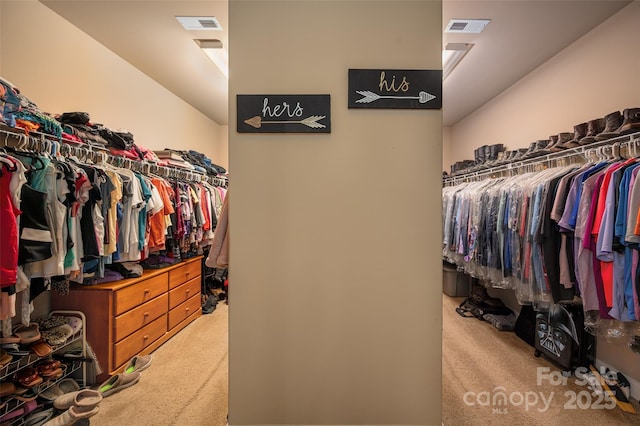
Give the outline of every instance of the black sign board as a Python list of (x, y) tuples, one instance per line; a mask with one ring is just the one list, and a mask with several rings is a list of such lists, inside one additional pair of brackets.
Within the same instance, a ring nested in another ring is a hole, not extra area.
[(442, 70), (436, 70), (360, 69), (349, 69), (348, 84), (349, 88), (348, 99), (348, 108), (415, 109), (442, 109)]
[(237, 132), (243, 133), (331, 133), (330, 106), (330, 95), (237, 95)]

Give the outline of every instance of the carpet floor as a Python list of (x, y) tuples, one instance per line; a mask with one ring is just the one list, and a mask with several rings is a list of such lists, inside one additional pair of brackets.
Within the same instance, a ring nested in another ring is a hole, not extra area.
[[(536, 425), (591, 426), (636, 425), (640, 424), (640, 415), (626, 413), (605, 400), (593, 395), (586, 385), (580, 386), (575, 375), (568, 378), (563, 384), (559, 368), (543, 357), (533, 357), (534, 349), (513, 333), (499, 331), (489, 323), (472, 318), (463, 318), (454, 311), (464, 298), (451, 298), (443, 294), (443, 365), (442, 369), (443, 389), (442, 399), (443, 415), (443, 424), (447, 426), (480, 425)], [(501, 391), (507, 396), (506, 403), (500, 398), (493, 397)]]
[[(443, 383), (442, 400), (443, 426), (482, 425), (534, 425), (593, 426), (640, 425), (640, 415), (626, 413), (593, 395), (587, 387), (577, 384), (575, 376), (568, 378), (565, 384), (557, 384), (559, 368), (543, 357), (535, 358), (531, 347), (511, 332), (501, 332), (486, 322), (460, 317), (454, 310), (463, 299), (443, 296)], [(106, 398), (101, 402), (99, 412), (89, 420), (92, 426), (130, 425), (135, 426), (223, 426), (226, 422), (228, 398), (228, 306), (221, 302), (212, 314), (202, 316), (154, 352), (152, 365), (144, 371), (138, 384)], [(550, 374), (538, 384), (540, 374)], [(502, 390), (507, 400), (497, 397)]]
[(103, 399), (100, 403), (98, 413), (89, 419), (92, 426), (222, 426), (226, 424), (228, 396), (228, 305), (219, 302), (216, 311), (198, 318), (154, 352), (151, 365), (141, 372), (140, 381), (135, 385)]

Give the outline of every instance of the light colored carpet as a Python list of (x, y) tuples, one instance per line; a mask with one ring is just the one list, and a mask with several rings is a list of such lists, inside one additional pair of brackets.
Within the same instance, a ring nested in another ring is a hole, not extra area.
[[(463, 318), (456, 313), (455, 309), (463, 299), (443, 296), (443, 424), (447, 426), (478, 425), (592, 425), (640, 425), (640, 415), (629, 414), (616, 407), (612, 409), (603, 408), (607, 403), (597, 404), (597, 397), (591, 395), (587, 387), (577, 385), (575, 375), (568, 378), (566, 385), (554, 385), (546, 379), (538, 386), (537, 379), (538, 368), (548, 368), (557, 375), (560, 370), (546, 359), (533, 357), (534, 349), (523, 341), (512, 332), (500, 332), (489, 323), (472, 318)], [(504, 405), (493, 404), (493, 395), (500, 391), (499, 387), (503, 388), (510, 400)], [(520, 395), (530, 400), (529, 406), (521, 399)], [(551, 400), (546, 409), (542, 397), (547, 401)], [(492, 400), (485, 400), (489, 394)]]
[(89, 420), (92, 426), (220, 426), (226, 424), (228, 398), (228, 306), (223, 303), (218, 303), (216, 310), (210, 314), (204, 315), (193, 322), (154, 352), (151, 366), (142, 371), (140, 381), (135, 385), (103, 399), (100, 404), (99, 412)]
[[(577, 385), (573, 376), (567, 380), (567, 385), (537, 384), (537, 367), (548, 368), (551, 373), (560, 371), (553, 364), (543, 358), (534, 358), (532, 348), (511, 332), (500, 332), (488, 323), (471, 318), (462, 318), (454, 310), (462, 299), (443, 296), (443, 424), (447, 426), (480, 425), (556, 425), (607, 426), (640, 424), (640, 416), (622, 412), (619, 408), (597, 410), (596, 397), (587, 397), (587, 388)], [(212, 314), (202, 316), (154, 352), (152, 365), (144, 371), (138, 384), (106, 398), (101, 402), (99, 414), (91, 418), (91, 426), (129, 425), (134, 426), (223, 426), (226, 421), (228, 397), (228, 306), (221, 303)], [(485, 404), (486, 395), (492, 396), (502, 387), (511, 400), (504, 405)], [(531, 405), (520, 404), (520, 395), (529, 399)], [(582, 400), (572, 400), (572, 395), (580, 395)], [(539, 397), (535, 404), (534, 393)]]

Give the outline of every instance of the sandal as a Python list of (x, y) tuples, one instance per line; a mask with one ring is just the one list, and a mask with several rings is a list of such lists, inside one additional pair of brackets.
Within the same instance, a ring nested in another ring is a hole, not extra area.
[(68, 324), (64, 324), (54, 328), (46, 330), (42, 332), (42, 337), (49, 345), (56, 346), (63, 345), (74, 333), (73, 329)]
[(40, 394), (40, 385), (36, 386), (29, 388), (24, 388), (17, 386), (16, 390), (12, 396), (17, 399), (24, 402), (29, 402), (35, 400)]
[(74, 336), (77, 333), (82, 329), (83, 323), (82, 319), (79, 317), (67, 317), (65, 318), (68, 320), (68, 324), (71, 328)]
[(23, 344), (27, 344), (35, 342), (41, 339), (41, 336), (39, 330), (39, 325), (33, 321), (29, 326), (20, 325), (14, 330), (14, 334), (20, 338), (20, 342), (19, 343)]
[(35, 368), (31, 367), (27, 367), (18, 371), (14, 376), (14, 381), (18, 384), (23, 388), (30, 388), (34, 386), (41, 384), (43, 380), (41, 376), (39, 376)]
[(4, 399), (5, 398), (10, 395), (14, 393), (16, 389), (14, 384), (11, 382), (4, 382), (4, 381), (0, 383), (0, 398)]
[(103, 398), (101, 393), (98, 391), (90, 389), (85, 389), (68, 393), (58, 396), (53, 402), (54, 407), (60, 410), (65, 410), (72, 406), (87, 408), (97, 406)]
[(20, 343), (20, 337), (19, 337), (14, 334), (13, 335), (0, 337), (0, 344), (15, 344)]
[(104, 398), (131, 386), (135, 385), (139, 380), (141, 373), (136, 371), (131, 373), (125, 374), (118, 374), (111, 377), (106, 381), (101, 384), (98, 388)]
[(70, 378), (66, 378), (57, 383), (54, 384), (39, 395), (46, 400), (53, 401), (58, 397), (65, 394), (75, 392), (80, 390), (80, 386), (78, 384), (74, 379)]
[(42, 340), (39, 341), (34, 343), (29, 346), (30, 349), (37, 355), (41, 357), (44, 357), (49, 355), (52, 353), (53, 349), (49, 344)]
[(43, 424), (53, 417), (54, 411), (53, 407), (52, 408), (44, 409), (32, 412), (25, 418), (25, 426), (30, 426), (41, 425)]
[(151, 354), (147, 355), (139, 356), (134, 356), (128, 363), (125, 368), (123, 372), (127, 374), (132, 373), (136, 371), (142, 371), (149, 367), (151, 363), (152, 359), (152, 355)]
[(39, 324), (41, 329), (44, 330), (52, 329), (61, 325), (68, 324), (68, 317), (60, 315), (52, 315), (52, 316), (35, 320)]
[(1, 368), (8, 364), (13, 360), (13, 356), (8, 353), (3, 349), (0, 349), (0, 368)]
[(20, 347), (17, 343), (12, 343), (8, 344), (2, 344), (2, 348), (9, 354), (13, 356), (22, 356), (29, 355), (30, 351)]
[(96, 405), (96, 406), (88, 408), (72, 406), (67, 410), (58, 416), (51, 419), (41, 426), (64, 426), (71, 425), (75, 424), (78, 420), (85, 419), (91, 417), (97, 413), (100, 407)]
[(55, 370), (51, 372), (52, 373), (48, 376), (43, 376), (43, 377), (47, 382), (51, 382), (60, 379), (66, 373), (68, 366), (65, 364), (63, 364)]
[(51, 358), (38, 361), (34, 366), (38, 372), (42, 376), (51, 376), (55, 370), (60, 368), (61, 364), (60, 360), (55, 360)]

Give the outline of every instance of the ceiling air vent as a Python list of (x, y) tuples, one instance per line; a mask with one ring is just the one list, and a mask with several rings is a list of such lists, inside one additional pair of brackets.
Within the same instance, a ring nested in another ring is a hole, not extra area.
[(177, 16), (176, 18), (180, 23), (186, 30), (223, 30), (218, 20), (214, 17), (193, 17)]
[(468, 24), (467, 22), (453, 22), (449, 29), (449, 31), (464, 31)]
[(486, 19), (452, 19), (445, 28), (445, 32), (450, 33), (481, 33), (491, 20)]
[(219, 28), (219, 24), (218, 23), (215, 19), (202, 19), (204, 20), (199, 20), (200, 25), (205, 28), (210, 29), (215, 29)]

